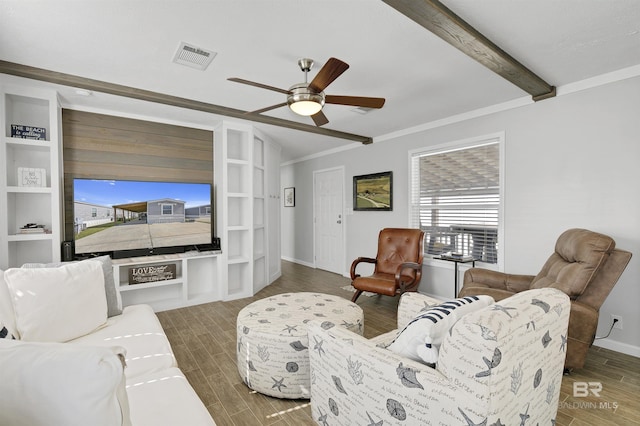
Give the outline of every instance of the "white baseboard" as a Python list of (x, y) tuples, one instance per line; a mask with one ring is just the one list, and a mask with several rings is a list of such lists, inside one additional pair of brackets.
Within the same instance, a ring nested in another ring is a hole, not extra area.
[(285, 256), (281, 256), (281, 260), (292, 262), (298, 264), (312, 268), (316, 269), (315, 268), (315, 264), (297, 259), (291, 258)]
[(622, 353), (636, 357), (640, 357), (640, 347), (627, 344), (609, 339), (603, 339), (594, 341), (593, 345), (596, 346), (614, 351)]
[(282, 276), (282, 275), (281, 271), (279, 271), (270, 276), (269, 280), (269, 284), (273, 283), (276, 280)]

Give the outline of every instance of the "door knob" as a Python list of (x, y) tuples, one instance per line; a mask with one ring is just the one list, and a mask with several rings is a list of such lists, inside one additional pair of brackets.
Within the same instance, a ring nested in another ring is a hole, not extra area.
[(342, 221), (341, 220), (337, 220), (337, 223), (340, 224), (341, 224)]

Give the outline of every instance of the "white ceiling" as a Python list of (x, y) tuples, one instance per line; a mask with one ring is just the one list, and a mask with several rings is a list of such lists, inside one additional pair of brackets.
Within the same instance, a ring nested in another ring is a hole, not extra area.
[[(310, 57), (316, 61), (310, 79), (332, 55), (350, 64), (350, 68), (325, 90), (327, 94), (384, 97), (387, 101), (384, 107), (362, 116), (347, 106), (326, 105), (324, 111), (330, 122), (324, 127), (376, 138), (451, 116), (510, 101), (531, 97), (525, 92), (480, 65), (383, 2), (372, 0), (59, 0), (0, 0), (0, 59), (59, 72), (244, 110), (253, 110), (286, 101), (283, 94), (227, 81), (228, 77), (238, 77), (285, 89), (305, 79), (297, 64), (298, 57)], [(442, 0), (445, 5), (552, 86), (560, 86), (640, 64), (640, 1), (630, 0)], [(117, 111), (134, 116), (149, 117), (211, 127), (223, 117), (95, 93), (88, 97), (78, 96), (72, 88), (59, 87), (64, 106), (103, 111)], [(354, 144), (344, 140), (256, 123), (257, 128), (283, 145), (283, 162)], [(218, 53), (207, 71), (200, 71), (171, 62), (181, 41)], [(275, 117), (312, 124), (309, 118), (299, 117), (284, 107), (265, 113)]]

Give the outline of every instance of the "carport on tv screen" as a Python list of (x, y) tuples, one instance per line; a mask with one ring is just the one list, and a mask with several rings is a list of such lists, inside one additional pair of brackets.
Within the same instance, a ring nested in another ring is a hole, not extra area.
[(114, 258), (158, 254), (174, 253), (212, 244), (212, 185), (208, 183), (148, 182), (144, 181), (83, 179), (74, 179), (73, 197), (75, 254), (80, 257), (88, 255), (111, 254)]

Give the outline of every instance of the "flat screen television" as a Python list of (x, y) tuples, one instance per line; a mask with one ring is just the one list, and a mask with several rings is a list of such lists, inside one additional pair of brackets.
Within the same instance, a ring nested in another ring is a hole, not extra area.
[(83, 179), (75, 178), (73, 182), (73, 217), (75, 258), (83, 258), (107, 254), (115, 258), (177, 253), (193, 250), (208, 250), (218, 248), (214, 244), (214, 233), (212, 195), (212, 185), (208, 183), (195, 183), (94, 179)]

